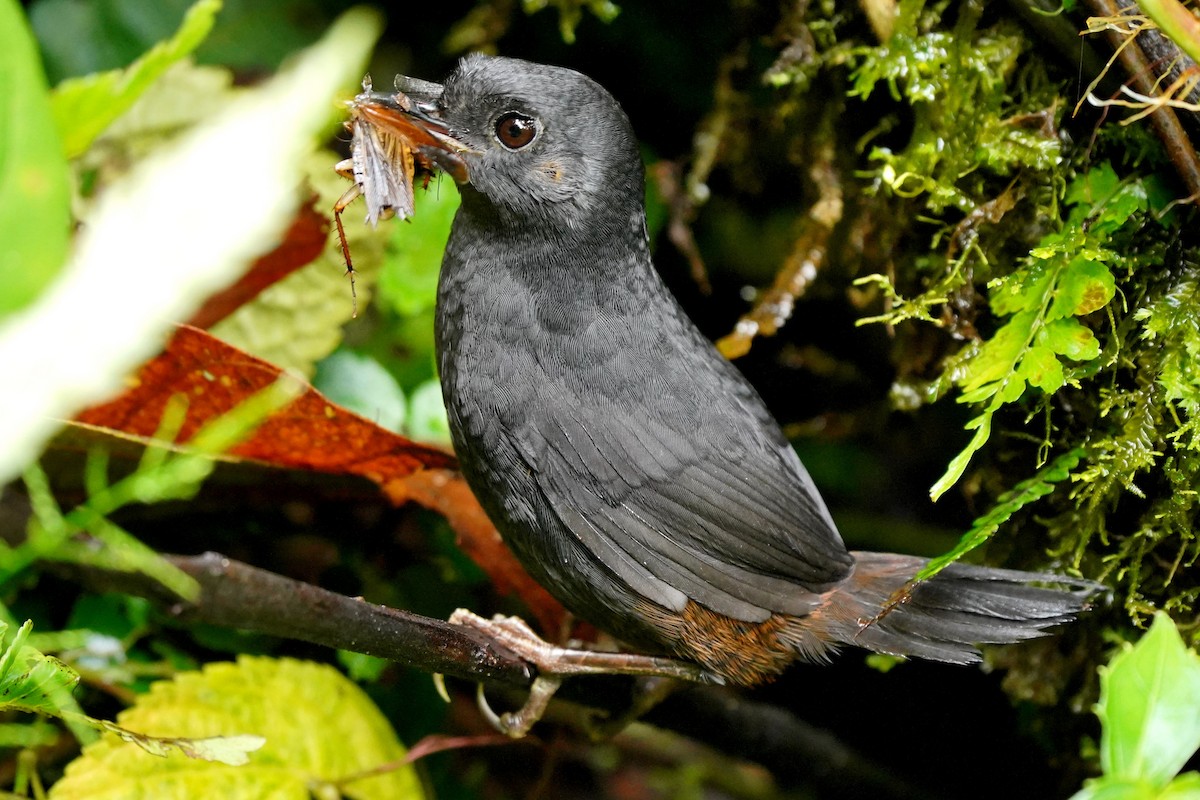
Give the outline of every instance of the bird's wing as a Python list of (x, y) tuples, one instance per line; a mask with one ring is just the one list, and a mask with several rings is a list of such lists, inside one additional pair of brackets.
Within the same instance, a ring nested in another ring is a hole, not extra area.
[(678, 611), (689, 598), (730, 617), (761, 622), (773, 613), (806, 614), (816, 605), (819, 592), (848, 574), (852, 561), (806, 472), (754, 394), (747, 408), (713, 408), (707, 413), (668, 419), (646, 417), (644, 404), (614, 402), (602, 392), (572, 392), (559, 381), (545, 387), (535, 429), (525, 429), (517, 444), (547, 501), (568, 531), (643, 596)]

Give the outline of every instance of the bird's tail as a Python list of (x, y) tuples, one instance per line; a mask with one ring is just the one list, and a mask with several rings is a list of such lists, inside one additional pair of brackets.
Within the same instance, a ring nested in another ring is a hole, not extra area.
[[(922, 557), (857, 551), (854, 574), (826, 596), (824, 604), (809, 618), (809, 632), (828, 642), (846, 643), (878, 652), (955, 663), (971, 663), (981, 659), (977, 645), (1009, 643), (1046, 635), (1048, 628), (1069, 621), (1088, 607), (1088, 600), (1099, 587), (1091, 582), (1050, 575), (953, 563), (929, 580), (906, 590), (907, 583), (927, 563)], [(807, 641), (792, 642), (798, 651), (809, 650)]]

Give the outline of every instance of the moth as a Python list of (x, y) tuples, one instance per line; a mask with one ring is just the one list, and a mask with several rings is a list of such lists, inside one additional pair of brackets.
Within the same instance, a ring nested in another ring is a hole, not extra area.
[(454, 163), (443, 156), (448, 150), (463, 149), (434, 115), (441, 92), (440, 85), (397, 75), (393, 92), (374, 92), (369, 74), (362, 82), (362, 92), (347, 103), (349, 118), (344, 125), (351, 135), (350, 157), (335, 165), (336, 173), (355, 182), (334, 204), (333, 213), (342, 253), (351, 285), (355, 317), (357, 313), (355, 273), (341, 215), (351, 203), (361, 196), (366, 204), (366, 221), (373, 226), (392, 217), (407, 219), (414, 214), (414, 182), (421, 175), (426, 186), (439, 167), (454, 172)]

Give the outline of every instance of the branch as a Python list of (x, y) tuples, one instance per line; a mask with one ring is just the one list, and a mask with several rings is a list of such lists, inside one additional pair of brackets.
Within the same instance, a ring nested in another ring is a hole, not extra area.
[(424, 670), (473, 681), (528, 686), (535, 676), (529, 665), (497, 645), (472, 635), (467, 629), (444, 622), (348, 597), (236, 561), (213, 552), (198, 556), (164, 556), (166, 560), (198, 581), (202, 589), (196, 602), (187, 603), (145, 575), (64, 564), (60, 568), (91, 588), (134, 594), (152, 600), (177, 619), (240, 629), (373, 655)]
[[(188, 603), (144, 575), (75, 564), (56, 564), (56, 571), (97, 591), (114, 591), (146, 597), (180, 621), (229, 627), (373, 655), (416, 668), (498, 688), (518, 689), (530, 686), (537, 670), (501, 646), (459, 626), (351, 598), (213, 553), (196, 556), (163, 556), (201, 584), (198, 599)], [(691, 687), (670, 696), (645, 716), (646, 722), (684, 735), (724, 752), (759, 763), (774, 774), (780, 784), (835, 788), (839, 797), (914, 800), (931, 797), (916, 791), (828, 734), (773, 706), (746, 701), (729, 692), (709, 687)], [(638, 682), (623, 675), (571, 678), (559, 693), (562, 698), (618, 716), (629, 707)]]

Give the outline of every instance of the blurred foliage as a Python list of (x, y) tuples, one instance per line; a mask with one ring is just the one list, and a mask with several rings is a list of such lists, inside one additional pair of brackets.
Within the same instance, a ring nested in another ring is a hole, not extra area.
[[(906, 662), (881, 676), (847, 655), (834, 667), (787, 677), (772, 701), (810, 714), (893, 772), (957, 797), (1062, 796), (1078, 787), (1088, 766), (1074, 751), (1086, 724), (1062, 709), (1092, 702), (1101, 624), (1123, 629), (1167, 608), (1188, 640), (1197, 637), (1197, 415), (1200, 411), (1200, 245), (1195, 211), (1145, 122), (1124, 126), (1086, 106), (1071, 114), (1081, 86), (1102, 75), (1080, 10), (1021, 16), (1028, 4), (899, 0), (886, 42), (860, 5), (811, 0), (777, 6), (730, 1), (466, 0), (418, 10), (395, 9), (371, 70), (438, 79), (462, 51), (480, 49), (577, 67), (609, 87), (629, 112), (650, 166), (650, 228), (660, 269), (707, 334), (720, 337), (824, 223), (822, 266), (786, 300), (785, 324), (738, 361), (788, 429), (852, 544), (958, 557), (990, 540), (989, 557), (1020, 567), (1073, 569), (1112, 585), (1120, 605), (1060, 639), (1000, 655), (1010, 685), (1056, 710), (986, 708), (998, 680)], [(100, 455), (27, 471), (31, 535), (2, 588), (15, 619), (33, 618), (42, 652), (55, 652), (83, 676), (82, 702), (107, 706), (143, 698), (150, 681), (239, 651), (335, 658), (312, 648), (197, 625), (183, 630), (140, 601), (62, 589), (42, 558), (61, 544), (88, 564), (80, 529), (123, 541), (139, 569), (171, 579), (132, 537), (176, 553), (215, 548), (374, 601), (442, 617), (458, 605), (504, 607), (432, 514), (399, 512), (358, 488), (207, 469), (152, 483), (188, 466), (183, 455), (149, 451), (142, 463), (110, 463)], [(145, 53), (174, 36), (192, 2), (31, 0), (28, 13), (50, 83), (107, 88), (111, 123), (99, 136), (65, 125), (88, 149), (70, 163), (79, 217), (135, 164), (230, 104), (302, 46), (315, 40), (348, 2), (335, 0), (226, 1), (205, 41), (183, 35), (157, 55), (195, 55), (170, 67)], [(445, 179), (420, 194), (414, 221), (370, 229), (348, 208), (346, 229), (359, 276), (360, 317), (355, 321), (337, 245), (215, 326), (214, 333), (279, 365), (296, 369), (370, 419), (389, 420), (414, 439), (448, 441), (433, 357), (432, 322), (439, 260), (458, 196)], [(636, 738), (596, 747), (557, 744), (551, 755), (433, 756), (420, 769), (439, 797), (502, 797), (537, 791), (542, 770), (553, 770), (560, 797), (641, 785), (677, 797), (781, 797), (761, 773), (738, 785), (724, 761)], [(438, 700), (426, 676), (345, 653), (338, 658), (407, 739), (470, 724)], [(1151, 633), (1105, 672), (1101, 764), (1115, 775), (1107, 741), (1154, 741), (1115, 709), (1138, 692), (1129, 667), (1153, 648), (1175, 665), (1146, 706), (1192, 708), (1174, 693), (1194, 666), (1155, 622)], [(59, 141), (37, 133), (41, 78), (25, 66), (12, 73), (0, 145), (49, 173), (67, 164)], [(333, 172), (347, 139), (331, 121), (326, 146), (296, 165), (296, 178), (325, 211), (348, 185)], [(45, 265), (29, 262), (29, 278), (48, 281), (67, 241), (63, 195), (14, 217), (43, 238)], [(259, 198), (230, 184), (220, 198), (230, 218)], [(276, 144), (259, 130), (243, 132), (247, 164)], [(889, 716), (907, 735), (878, 735)]]
[(0, 236), (6, 244), (0, 252), (0, 281), (5, 289), (0, 295), (0, 318), (26, 305), (51, 281), (65, 260), (69, 238), (69, 209), (70, 193), (68, 167), (59, 134), (55, 127), (45, 80), (38, 67), (37, 45), (14, 0), (0, 2), (0, 70), (5, 76), (6, 88), (0, 100), (0, 183), (7, 188), (0, 196)]
[(84, 78), (67, 79), (57, 85), (51, 102), (56, 122), (65, 139), (64, 146), (68, 159), (82, 155), (102, 132), (134, 105), (168, 68), (189, 55), (208, 36), (221, 5), (217, 0), (195, 4), (188, 11), (174, 36), (154, 46), (127, 68), (91, 74)]

